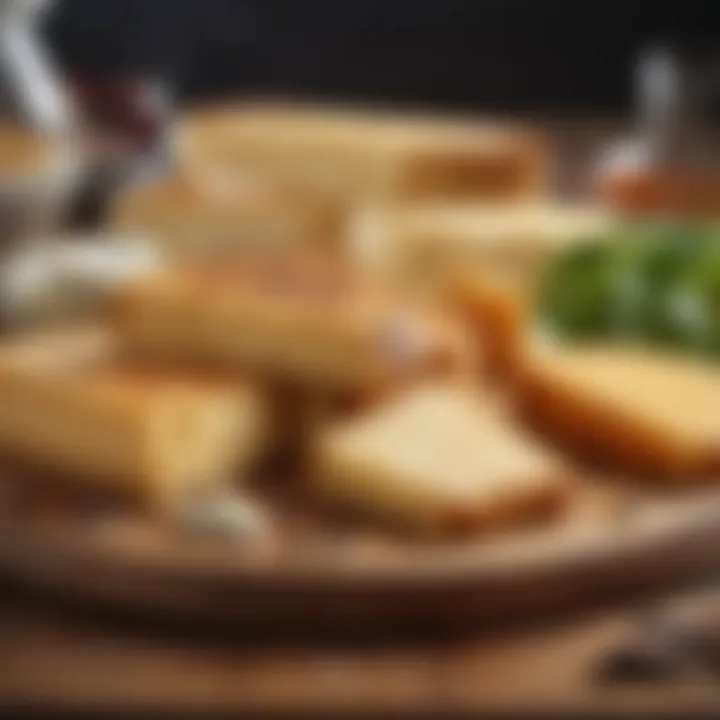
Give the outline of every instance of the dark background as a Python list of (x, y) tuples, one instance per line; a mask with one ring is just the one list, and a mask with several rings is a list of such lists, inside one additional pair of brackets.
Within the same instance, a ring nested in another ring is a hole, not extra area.
[(265, 0), (59, 0), (47, 23), (47, 34), (64, 67), (73, 72), (154, 75), (169, 80), (182, 101), (217, 94), (266, 93), (345, 99), (368, 99), (420, 106), (447, 106), (463, 108), (557, 109), (585, 111), (617, 111), (628, 107), (631, 63), (638, 49), (649, 42), (670, 40), (692, 51), (720, 50), (720, 0), (658, 0), (654, 2), (611, 0)]

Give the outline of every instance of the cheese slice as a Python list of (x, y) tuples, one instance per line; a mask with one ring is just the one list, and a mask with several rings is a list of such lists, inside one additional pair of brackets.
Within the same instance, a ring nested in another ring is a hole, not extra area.
[(392, 266), (395, 276), (402, 282), (417, 289), (432, 292), (443, 289), (460, 273), (476, 270), (524, 285), (532, 284), (548, 260), (563, 250), (612, 229), (615, 222), (613, 215), (600, 207), (568, 205), (536, 201), (510, 204), (433, 204), (408, 206), (387, 214), (385, 234), (385, 262)]
[(420, 386), (363, 416), (327, 429), (318, 436), (315, 451), (315, 485), (323, 494), (350, 507), (383, 517), (404, 526), (439, 533), (472, 532), (553, 516), (560, 510), (569, 487), (567, 469), (545, 449), (538, 446), (486, 399), (462, 386), (432, 384)]
[(518, 392), (521, 408), (534, 425), (565, 447), (576, 450), (618, 470), (685, 483), (720, 476), (720, 422), (717, 417), (720, 404), (720, 370), (712, 365), (691, 359), (631, 348), (609, 347), (539, 348), (524, 360)]

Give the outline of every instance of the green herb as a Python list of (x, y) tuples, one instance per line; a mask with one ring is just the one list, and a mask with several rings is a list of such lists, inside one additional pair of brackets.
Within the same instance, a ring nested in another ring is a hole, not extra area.
[(712, 227), (697, 225), (631, 225), (613, 236), (589, 239), (579, 244), (550, 264), (540, 279), (537, 301), (539, 320), (544, 328), (561, 340), (578, 340), (622, 338), (686, 350), (720, 358), (720, 232)]

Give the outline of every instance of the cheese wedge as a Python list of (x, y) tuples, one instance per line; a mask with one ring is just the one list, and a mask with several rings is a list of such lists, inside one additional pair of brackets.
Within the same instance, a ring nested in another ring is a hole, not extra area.
[(315, 486), (326, 496), (349, 507), (385, 518), (402, 526), (441, 534), (472, 533), (555, 516), (561, 509), (570, 487), (566, 468), (547, 451), (537, 446), (487, 400), (464, 388), (450, 385), (423, 385), (364, 416), (327, 429), (319, 435), (315, 449)]
[(531, 285), (549, 258), (566, 248), (612, 229), (616, 220), (610, 212), (598, 207), (565, 205), (542, 202), (528, 202), (523, 204), (485, 205), (454, 204), (414, 205), (388, 213), (384, 230), (385, 263), (391, 266), (398, 280), (411, 287), (432, 293), (442, 289), (458, 275), (474, 269), (524, 285)]
[(517, 398), (523, 413), (538, 429), (562, 445), (620, 471), (666, 479), (679, 483), (692, 483), (704, 478), (720, 477), (720, 423), (717, 416), (720, 403), (720, 370), (699, 361), (630, 349), (606, 347), (539, 349), (523, 363)]
[(47, 471), (49, 475), (97, 489), (128, 494), (146, 506), (163, 511), (174, 509), (232, 482), (236, 474), (254, 460), (263, 447), (266, 431), (264, 401), (254, 389), (241, 383), (194, 376), (179, 372), (161, 372), (119, 362), (114, 339), (102, 329), (90, 329), (17, 340), (0, 348), (0, 452), (19, 463)]
[(541, 138), (530, 129), (505, 122), (394, 114), (376, 110), (305, 106), (288, 104), (249, 103), (244, 105), (208, 107), (188, 113), (180, 119), (178, 130), (179, 153), (189, 165), (211, 165), (247, 169), (311, 185), (333, 193), (396, 200), (466, 198), (512, 199), (536, 195), (543, 190), (546, 182), (546, 148)]
[(349, 269), (313, 256), (279, 257), (256, 257), (241, 263), (206, 266), (166, 273), (135, 285), (122, 297), (118, 319), (122, 333), (134, 353), (181, 363), (202, 363), (233, 370), (254, 369), (282, 381), (298, 382), (324, 390), (370, 391), (429, 374), (465, 374), (472, 366), (472, 353), (464, 328), (445, 317), (429, 313)]

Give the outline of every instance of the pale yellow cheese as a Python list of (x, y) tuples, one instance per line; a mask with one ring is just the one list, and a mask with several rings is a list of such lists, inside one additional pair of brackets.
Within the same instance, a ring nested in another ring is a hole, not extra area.
[(170, 372), (114, 364), (115, 338), (99, 328), (85, 331), (17, 341), (0, 348), (0, 451), (21, 462), (90, 486), (129, 492), (152, 508), (167, 509), (190, 502), (195, 495), (211, 492), (232, 482), (236, 474), (254, 460), (262, 449), (267, 430), (264, 399), (246, 383), (204, 377), (185, 372)]
[(345, 504), (408, 526), (437, 532), (476, 531), (489, 526), (509, 524), (552, 514), (560, 508), (566, 487), (567, 471), (546, 449), (539, 447), (519, 430), (497, 407), (467, 388), (444, 384), (421, 386), (364, 416), (325, 430), (318, 438), (315, 453), (317, 468), (315, 484), (322, 493)]
[(616, 468), (631, 473), (641, 473), (685, 483), (718, 476), (720, 469), (720, 424), (717, 417), (720, 404), (720, 371), (712, 365), (698, 360), (628, 347), (594, 347), (564, 348), (538, 347), (524, 358), (518, 391), (521, 408), (538, 428), (565, 446), (580, 451)]
[[(383, 232), (384, 263), (391, 267), (399, 280), (411, 286), (432, 291), (442, 287), (459, 273), (466, 273), (474, 268), (522, 285), (531, 284), (549, 259), (573, 245), (607, 233), (616, 225), (617, 219), (602, 207), (569, 205), (550, 202), (527, 202), (507, 205), (453, 204), (408, 206), (385, 214), (385, 227), (375, 232)], [(379, 219), (375, 227), (383, 227)]]

